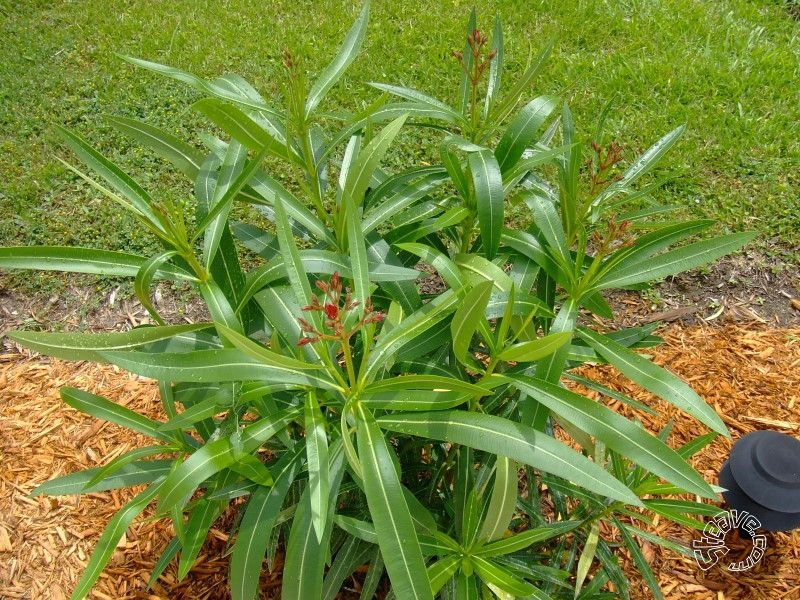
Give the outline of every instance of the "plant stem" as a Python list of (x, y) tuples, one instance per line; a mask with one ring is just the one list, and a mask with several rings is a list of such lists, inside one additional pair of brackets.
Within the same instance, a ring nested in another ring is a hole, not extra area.
[(341, 343), (349, 380), (349, 389), (353, 389), (356, 384), (356, 377), (354, 369), (352, 356), (349, 343), (349, 338), (345, 338)]

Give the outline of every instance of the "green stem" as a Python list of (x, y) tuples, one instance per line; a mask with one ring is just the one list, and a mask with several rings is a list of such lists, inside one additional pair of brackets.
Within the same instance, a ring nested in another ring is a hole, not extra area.
[(349, 338), (342, 340), (341, 345), (343, 352), (350, 385), (348, 387), (352, 390), (356, 384), (356, 377), (353, 362), (351, 351), (350, 352)]
[(467, 219), (464, 224), (462, 232), (462, 236), (460, 248), (460, 253), (465, 254), (469, 252), (470, 243), (475, 222), (475, 216), (473, 212)]

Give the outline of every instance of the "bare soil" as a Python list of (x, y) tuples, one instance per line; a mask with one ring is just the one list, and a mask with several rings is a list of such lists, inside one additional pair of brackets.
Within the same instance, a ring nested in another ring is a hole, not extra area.
[[(776, 253), (772, 257), (753, 249), (744, 253), (719, 260), (710, 267), (671, 277), (646, 291), (614, 291), (606, 296), (615, 312), (615, 319), (606, 325), (626, 326), (658, 321), (680, 323), (686, 325), (729, 321), (756, 321), (772, 327), (791, 327), (800, 325), (800, 268)], [(50, 296), (30, 296), (4, 284), (4, 278), (0, 276), (0, 337), (9, 330), (64, 330), (119, 331), (150, 322), (150, 317), (135, 297), (124, 297), (119, 288), (98, 292), (96, 287), (83, 284), (68, 285), (61, 294)], [(194, 322), (208, 319), (202, 299), (183, 291), (177, 291), (163, 282), (154, 291), (154, 301), (160, 314), (169, 323)], [(419, 280), (422, 293), (435, 294), (446, 288), (437, 275), (433, 274)]]

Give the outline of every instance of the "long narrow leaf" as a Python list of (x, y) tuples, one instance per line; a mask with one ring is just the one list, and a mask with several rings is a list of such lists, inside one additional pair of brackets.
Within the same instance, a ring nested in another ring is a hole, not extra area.
[(9, 338), (30, 349), (45, 355), (68, 360), (80, 360), (103, 361), (97, 352), (111, 350), (130, 350), (147, 344), (169, 339), (182, 334), (209, 328), (209, 323), (196, 323), (198, 324), (174, 325), (151, 327), (138, 327), (126, 332), (102, 333), (71, 333), (12, 331), (7, 334)]
[(273, 469), (275, 473), (273, 487), (259, 486), (251, 496), (243, 513), (236, 540), (233, 546), (230, 564), (230, 581), (233, 600), (252, 600), (256, 597), (259, 579), (269, 537), (263, 533), (272, 530), (290, 487), (299, 471), (304, 454), (304, 447), (299, 444), (293, 452), (285, 454)]
[[(75, 247), (41, 246), (32, 247), (8, 247), (0, 248), (0, 268), (50, 270), (111, 276), (134, 277), (145, 263), (147, 259), (141, 256), (122, 252)], [(195, 277), (182, 269), (166, 264), (157, 271), (155, 278), (190, 281), (197, 281)]]
[(508, 375), (516, 387), (547, 407), (570, 423), (602, 441), (607, 447), (617, 451), (652, 472), (681, 487), (688, 492), (714, 499), (715, 494), (707, 482), (684, 460), (672, 449), (637, 425), (606, 407), (586, 397), (545, 381), (522, 375)]
[(254, 359), (237, 349), (228, 348), (219, 350), (201, 350), (190, 352), (151, 354), (143, 352), (105, 351), (100, 354), (104, 359), (125, 369), (150, 378), (178, 382), (196, 382), (201, 383), (235, 381), (264, 381), (301, 386), (307, 385), (327, 389), (340, 390), (339, 386), (332, 383), (325, 377), (279, 365), (268, 365)]
[(500, 417), (463, 411), (441, 411), (433, 413), (420, 413), (385, 416), (377, 419), (382, 428), (413, 435), (466, 445), (476, 449), (504, 456), (569, 480), (587, 489), (630, 504), (641, 505), (641, 501), (626, 487), (601, 468), (586, 458), (545, 434), (536, 431), (532, 428)]
[(518, 114), (508, 127), (498, 143), (495, 151), (495, 155), (503, 175), (507, 174), (517, 162), (534, 139), (540, 127), (555, 108), (557, 103), (556, 97), (542, 96), (530, 101)]
[(504, 196), (502, 174), (497, 160), (490, 150), (487, 149), (470, 153), (468, 159), (477, 209), (482, 246), (487, 259), (493, 259), (499, 247), (504, 220)]
[(60, 392), (62, 400), (70, 406), (93, 417), (113, 423), (120, 426), (169, 443), (174, 441), (172, 437), (162, 432), (159, 427), (160, 423), (121, 405), (95, 394), (71, 387), (63, 387)]
[(646, 262), (620, 266), (609, 270), (594, 287), (595, 290), (628, 286), (652, 281), (701, 266), (736, 251), (754, 239), (756, 234), (752, 232), (725, 235), (711, 239), (695, 242), (650, 258)]
[(369, 13), (369, 1), (364, 4), (359, 16), (351, 28), (336, 56), (315, 81), (306, 99), (305, 114), (308, 118), (328, 91), (332, 88), (355, 58), (363, 41), (366, 31)]
[(161, 156), (166, 159), (191, 180), (195, 179), (203, 161), (202, 153), (178, 138), (158, 128), (138, 120), (117, 116), (108, 116), (108, 120), (119, 130), (129, 135), (146, 146), (154, 150)]
[(371, 414), (361, 407), (358, 416), (358, 450), (363, 472), (363, 484), (382, 554), (391, 558), (385, 565), (397, 596), (404, 600), (434, 600), (421, 551), (408, 506), (405, 500), (395, 467), (383, 435)]
[(454, 314), (451, 323), (451, 333), (453, 341), (453, 350), (456, 357), (459, 361), (465, 362), (474, 333), (478, 329), (480, 321), (485, 319), (484, 314), (493, 286), (492, 281), (483, 281), (468, 292), (463, 301)]
[(727, 428), (719, 415), (685, 382), (669, 371), (659, 366), (608, 337), (581, 327), (579, 334), (595, 351), (628, 378), (694, 417), (716, 432), (729, 436)]
[(164, 482), (153, 484), (138, 494), (126, 504), (111, 518), (102, 534), (82, 575), (71, 596), (71, 600), (81, 600), (87, 596), (111, 557), (119, 541), (133, 521), (150, 503), (159, 492)]

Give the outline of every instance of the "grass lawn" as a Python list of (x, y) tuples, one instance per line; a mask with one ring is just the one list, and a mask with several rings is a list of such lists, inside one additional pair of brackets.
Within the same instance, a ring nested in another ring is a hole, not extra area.
[[(187, 108), (197, 95), (179, 84), (132, 67), (114, 55), (115, 51), (172, 65), (211, 79), (227, 71), (241, 74), (267, 97), (279, 95), (284, 75), (279, 53), (290, 47), (310, 72), (317, 73), (333, 54), (359, 9), (355, 3), (339, 1), (229, 0), (222, 2), (175, 0), (151, 3), (122, 0), (20, 1), (0, 0), (0, 173), (0, 245), (55, 244), (86, 245), (137, 252), (152, 252), (156, 245), (115, 208), (66, 171), (54, 156), (78, 162), (59, 146), (54, 124), (69, 126), (127, 169), (146, 186), (177, 197), (191, 192), (186, 182), (167, 172), (161, 162), (119, 136), (104, 123), (105, 113), (141, 118), (187, 138), (207, 127)], [(757, 229), (764, 249), (780, 247), (794, 265), (800, 262), (800, 24), (780, 0), (734, 0), (711, 2), (692, 0), (582, 0), (578, 2), (481, 2), (479, 26), (491, 31), (493, 15), (499, 12), (505, 25), (507, 77), (512, 78), (552, 35), (557, 40), (554, 54), (529, 95), (555, 94), (571, 103), (581, 133), (592, 136), (600, 111), (612, 99), (615, 107), (606, 122), (604, 141), (620, 140), (631, 157), (674, 127), (685, 122), (689, 129), (667, 166), (683, 175), (665, 190), (668, 200), (690, 206), (693, 213), (718, 218), (728, 230)], [(375, 98), (366, 81), (400, 82), (451, 102), (458, 88), (459, 67), (449, 52), (461, 47), (470, 4), (459, 0), (415, 3), (373, 0), (367, 41), (360, 57), (330, 98), (332, 107), (357, 108), (351, 97)]]

